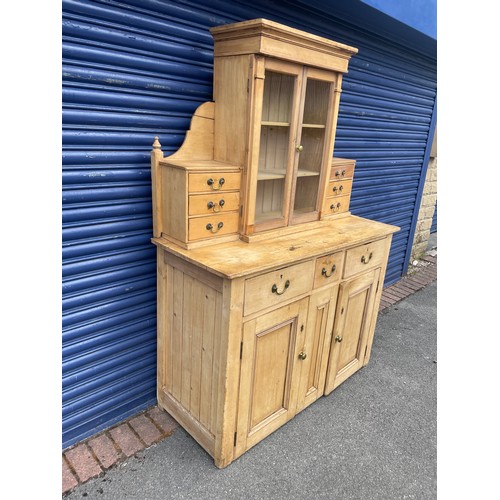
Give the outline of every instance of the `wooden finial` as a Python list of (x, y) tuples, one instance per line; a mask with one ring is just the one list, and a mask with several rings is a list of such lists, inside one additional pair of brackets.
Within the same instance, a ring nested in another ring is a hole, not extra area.
[(160, 144), (158, 136), (155, 136), (154, 142), (153, 145), (153, 149), (161, 149), (161, 144)]

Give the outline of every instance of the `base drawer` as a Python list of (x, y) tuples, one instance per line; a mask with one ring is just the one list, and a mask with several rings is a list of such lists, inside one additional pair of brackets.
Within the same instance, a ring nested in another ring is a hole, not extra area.
[(336, 252), (336, 253), (327, 255), (316, 259), (314, 278), (314, 288), (322, 287), (323, 286), (334, 283), (339, 280), (342, 275), (342, 269), (344, 261), (344, 252)]
[(314, 262), (313, 260), (294, 265), (274, 271), (246, 280), (245, 284), (244, 315), (246, 316), (255, 312), (282, 302), (311, 290), (313, 282)]
[(361, 272), (380, 266), (385, 263), (388, 251), (388, 238), (376, 241), (353, 248), (346, 252), (346, 260), (344, 274), (344, 278), (347, 278)]

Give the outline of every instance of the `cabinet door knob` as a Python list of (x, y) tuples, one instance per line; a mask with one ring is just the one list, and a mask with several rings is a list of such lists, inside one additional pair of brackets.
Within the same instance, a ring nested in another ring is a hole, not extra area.
[(343, 338), (339, 335), (338, 334), (335, 338), (335, 341), (339, 343), (342, 342)]
[(301, 145), (297, 145), (296, 147), (296, 151), (298, 152), (302, 152), (303, 150), (303, 146)]
[(302, 352), (299, 353), (298, 358), (301, 360), (305, 360), (307, 357), (307, 353), (306, 353), (302, 351)]
[(276, 284), (273, 284), (271, 292), (274, 293), (278, 295), (282, 295), (287, 289), (290, 285), (290, 281), (288, 280), (285, 281), (284, 287), (282, 291), (278, 291), (278, 288)]

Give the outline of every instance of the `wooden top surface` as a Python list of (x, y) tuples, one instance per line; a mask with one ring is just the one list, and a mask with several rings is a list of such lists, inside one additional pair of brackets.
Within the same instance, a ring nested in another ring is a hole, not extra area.
[(167, 165), (187, 170), (197, 171), (216, 170), (241, 170), (241, 166), (226, 162), (214, 160), (185, 160), (169, 159), (169, 157), (166, 157), (158, 163), (163, 165)]
[(350, 215), (343, 218), (314, 222), (314, 228), (288, 235), (247, 243), (240, 240), (212, 245), (189, 250), (184, 249), (162, 238), (156, 238), (152, 240), (154, 244), (185, 260), (224, 278), (232, 279), (274, 269), (291, 264), (382, 238), (399, 230), (398, 227)]

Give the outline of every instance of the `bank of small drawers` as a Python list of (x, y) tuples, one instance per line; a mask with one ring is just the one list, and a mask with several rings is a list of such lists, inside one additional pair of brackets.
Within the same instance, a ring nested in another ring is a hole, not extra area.
[(355, 160), (342, 159), (338, 158), (333, 158), (332, 163), (329, 182), (326, 193), (323, 213), (326, 216), (330, 216), (348, 212), (349, 210), (355, 164)]
[(319, 257), (315, 259), (269, 272), (245, 280), (244, 316), (247, 316), (307, 293), (314, 289), (333, 284), (345, 279), (380, 266), (385, 262), (387, 249), (387, 240), (383, 239), (354, 247), (345, 251), (340, 251)]
[(189, 162), (178, 160), (167, 160), (160, 163), (160, 175), (158, 183), (161, 187), (161, 194), (157, 195), (160, 201), (160, 213), (159, 222), (161, 235), (186, 248), (196, 245), (201, 246), (210, 244), (211, 240), (225, 236), (238, 237), (239, 223), (241, 171), (239, 167), (222, 162), (209, 161)]
[(189, 194), (188, 201), (188, 241), (194, 241), (236, 233), (238, 232), (240, 197), (239, 193), (241, 177), (240, 172), (208, 172), (204, 173), (189, 173), (188, 190)]

